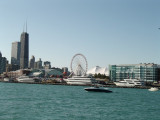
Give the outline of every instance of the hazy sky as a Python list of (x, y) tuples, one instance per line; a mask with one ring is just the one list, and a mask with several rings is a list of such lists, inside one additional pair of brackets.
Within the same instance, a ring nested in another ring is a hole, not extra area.
[(29, 38), (29, 56), (34, 55), (37, 61), (40, 57), (44, 61), (50, 61), (53, 67), (69, 67), (72, 57), (77, 53), (82, 53), (87, 58), (89, 67), (90, 68), (97, 66), (106, 67), (110, 64), (126, 64), (149, 63), (153, 63), (160, 64), (160, 30), (158, 29), (160, 26), (160, 0), (0, 0), (0, 51), (2, 52), (2, 56), (7, 58), (10, 62), (11, 56), (11, 44), (16, 41), (20, 41), (20, 36), (23, 31), (23, 27), (27, 18)]

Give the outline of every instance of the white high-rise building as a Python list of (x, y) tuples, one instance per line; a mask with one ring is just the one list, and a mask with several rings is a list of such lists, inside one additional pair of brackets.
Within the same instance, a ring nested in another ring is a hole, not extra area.
[(11, 64), (13, 65), (17, 64), (15, 65), (20, 65), (20, 57), (21, 47), (21, 43), (19, 42), (13, 42), (12, 45), (11, 58)]

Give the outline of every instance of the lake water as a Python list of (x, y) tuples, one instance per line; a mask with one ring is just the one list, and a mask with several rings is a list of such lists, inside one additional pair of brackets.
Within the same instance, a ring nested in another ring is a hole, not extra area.
[(85, 86), (73, 86), (53, 85), (31, 84), (2, 83), (0, 83), (0, 120), (160, 120), (160, 91), (151, 92), (146, 89), (121, 88), (110, 88), (114, 93), (103, 93), (87, 92), (84, 90)]

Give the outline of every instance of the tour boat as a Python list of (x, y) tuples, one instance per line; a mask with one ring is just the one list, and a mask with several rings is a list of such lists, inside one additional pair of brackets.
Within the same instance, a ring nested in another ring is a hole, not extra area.
[(92, 85), (95, 81), (95, 79), (89, 76), (73, 76), (73, 77), (66, 79), (63, 80), (66, 81), (67, 84), (74, 85)]
[(144, 85), (144, 81), (141, 81), (137, 79), (124, 79), (124, 80), (116, 82), (113, 82), (117, 85), (115, 86), (120, 86), (129, 87), (140, 86)]
[(35, 81), (34, 77), (25, 76), (21, 76), (17, 78), (18, 83), (19, 82), (30, 83), (36, 82)]

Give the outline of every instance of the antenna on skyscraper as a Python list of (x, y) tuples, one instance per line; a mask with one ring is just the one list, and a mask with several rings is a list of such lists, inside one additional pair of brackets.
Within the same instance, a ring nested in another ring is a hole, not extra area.
[(26, 33), (27, 31), (27, 19), (26, 21)]
[(23, 29), (23, 33), (24, 31), (25, 23), (24, 22)]

